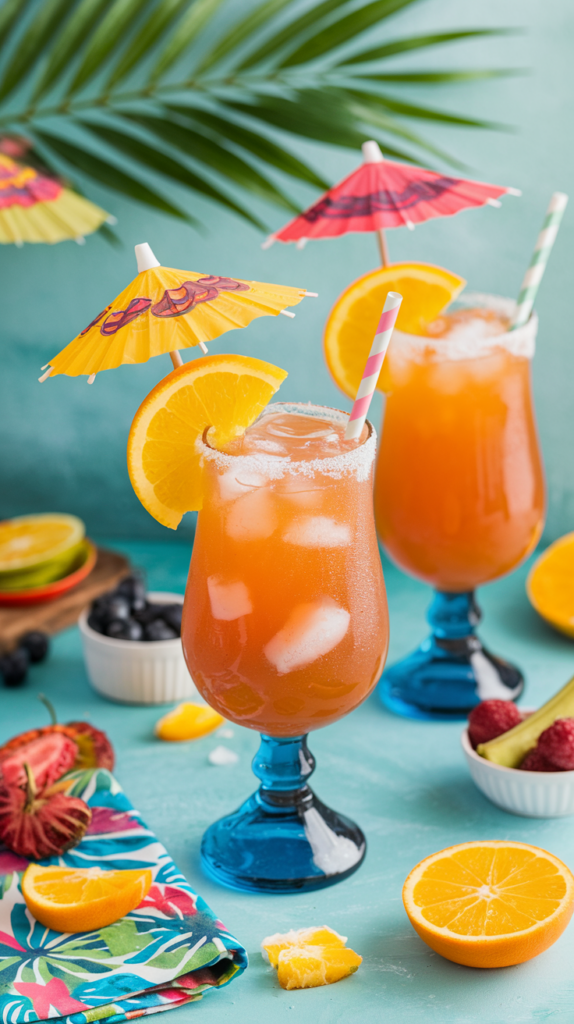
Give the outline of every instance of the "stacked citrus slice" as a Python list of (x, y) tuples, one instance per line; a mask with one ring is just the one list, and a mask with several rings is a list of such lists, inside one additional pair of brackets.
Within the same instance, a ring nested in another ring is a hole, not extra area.
[(347, 938), (327, 926), (295, 930), (282, 934), (278, 933), (263, 940), (261, 944), (264, 958), (278, 971), (278, 980), (281, 987), (288, 990), (316, 987), (336, 982), (356, 972), (362, 961), (362, 957), (346, 946)]
[[(349, 398), (355, 398), (386, 296), (389, 291), (399, 292), (403, 298), (395, 329), (408, 334), (423, 335), (429, 323), (436, 319), (443, 309), (457, 297), (466, 283), (464, 279), (440, 267), (423, 263), (396, 263), (364, 275), (348, 287), (335, 303), (326, 325), (324, 336), (324, 350), (328, 367), (336, 383)], [(378, 389), (384, 390), (384, 377), (379, 377)]]
[(0, 522), (0, 591), (12, 591), (41, 586), (64, 576), (73, 569), (83, 551), (85, 530), (83, 522), (77, 516), (55, 513), (44, 513), (35, 515), (23, 516)]
[(411, 923), (419, 935), (434, 951), (459, 964), (482, 968), (511, 966), (528, 960), (550, 947), (563, 932), (570, 920), (574, 907), (574, 878), (565, 864), (552, 854), (528, 844), (506, 841), (471, 842), (448, 848), (421, 861), (407, 877), (403, 890), (403, 901)]
[(574, 638), (574, 533), (569, 533), (548, 547), (537, 560), (529, 574), (526, 587), (529, 600), (538, 613), (555, 628), (569, 636)]
[(128, 442), (128, 467), (132, 485), (140, 501), (151, 515), (165, 526), (176, 529), (184, 512), (201, 509), (203, 501), (200, 459), (197, 442), (208, 430), (210, 442), (218, 447), (241, 435), (262, 411), (287, 375), (286, 371), (260, 360), (242, 356), (221, 354), (197, 359), (175, 370), (160, 382), (144, 400), (133, 421)]

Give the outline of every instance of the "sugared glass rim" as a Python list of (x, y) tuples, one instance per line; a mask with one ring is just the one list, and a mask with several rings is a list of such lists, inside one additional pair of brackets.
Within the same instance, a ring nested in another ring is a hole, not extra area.
[[(279, 479), (287, 473), (312, 477), (318, 474), (336, 479), (348, 474), (355, 474), (359, 481), (368, 479), (376, 452), (376, 431), (370, 421), (366, 419), (367, 437), (350, 450), (336, 456), (305, 461), (294, 461), (288, 456), (275, 456), (265, 453), (244, 455), (221, 452), (210, 445), (207, 439), (207, 430), (196, 440), (196, 447), (201, 458), (225, 471), (240, 465), (243, 471), (264, 474), (269, 479)], [(301, 402), (276, 402), (266, 406), (254, 423), (258, 423), (268, 415), (281, 413), (310, 415), (329, 419), (342, 425), (346, 425), (350, 414), (336, 408)]]

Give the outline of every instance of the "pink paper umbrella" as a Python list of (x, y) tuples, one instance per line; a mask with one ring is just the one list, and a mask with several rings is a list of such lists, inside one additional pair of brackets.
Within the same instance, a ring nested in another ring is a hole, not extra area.
[(384, 159), (377, 142), (369, 141), (363, 144), (364, 163), (347, 177), (324, 194), (317, 202), (266, 240), (263, 247), (269, 247), (274, 241), (297, 242), (300, 248), (310, 239), (338, 237), (349, 232), (377, 232), (383, 266), (388, 265), (389, 261), (383, 229), (402, 227), (414, 228), (415, 224), (434, 218), (452, 215), (466, 208), (488, 205), (499, 206), (498, 198), (504, 194), (521, 195), (516, 189), (454, 177), (411, 165)]

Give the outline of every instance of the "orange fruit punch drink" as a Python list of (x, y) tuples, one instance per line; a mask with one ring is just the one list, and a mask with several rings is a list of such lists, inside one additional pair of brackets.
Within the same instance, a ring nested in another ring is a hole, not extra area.
[(347, 417), (326, 408), (272, 405), (245, 434), (219, 451), (203, 441), (205, 499), (197, 526), (182, 632), (190, 672), (206, 701), (226, 718), (277, 737), (301, 735), (346, 715), (368, 696), (381, 673), (388, 645), (387, 608), (371, 511), (372, 496), (371, 469), (375, 444), (371, 426), (365, 425), (360, 444), (343, 440)]
[(418, 717), (460, 717), (480, 700), (488, 698), (513, 699), (522, 691), (523, 679), (519, 670), (484, 651), (473, 629), (481, 617), (472, 595), (475, 588), (513, 570), (535, 548), (544, 526), (545, 488), (531, 394), (530, 362), (533, 354), (537, 323), (535, 316), (521, 329), (509, 330), (512, 302), (480, 296), (477, 303), (440, 316), (419, 336), (395, 333), (381, 379), (387, 395), (375, 484), (375, 511), (378, 534), (385, 549), (400, 567), (438, 590), (428, 616), (434, 635), (414, 654), (385, 673), (381, 694), (385, 703), (397, 712)]
[(319, 888), (344, 878), (358, 867), (365, 854), (365, 839), (358, 826), (322, 805), (306, 783), (315, 763), (306, 745), (305, 733), (336, 721), (359, 705), (373, 689), (382, 671), (388, 644), (387, 604), (372, 512), (372, 476), (376, 435), (367, 423), (358, 442), (343, 440), (348, 415), (318, 406), (277, 404), (269, 406), (244, 435), (217, 450), (206, 435), (202, 441), (204, 505), (199, 515), (184, 608), (182, 638), (188, 666), (198, 688), (209, 704), (227, 719), (263, 732), (261, 748), (252, 765), (263, 786), (236, 812), (209, 828), (201, 845), (204, 868), (217, 879), (238, 888), (281, 892)]

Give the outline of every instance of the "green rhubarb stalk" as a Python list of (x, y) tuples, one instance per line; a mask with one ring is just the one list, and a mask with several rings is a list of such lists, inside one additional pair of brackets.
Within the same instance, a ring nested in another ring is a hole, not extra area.
[(477, 747), (477, 753), (486, 759), (502, 766), (517, 768), (522, 762), (528, 751), (535, 746), (541, 733), (551, 725), (557, 718), (574, 717), (574, 676), (562, 689), (536, 711), (515, 727), (492, 740)]

